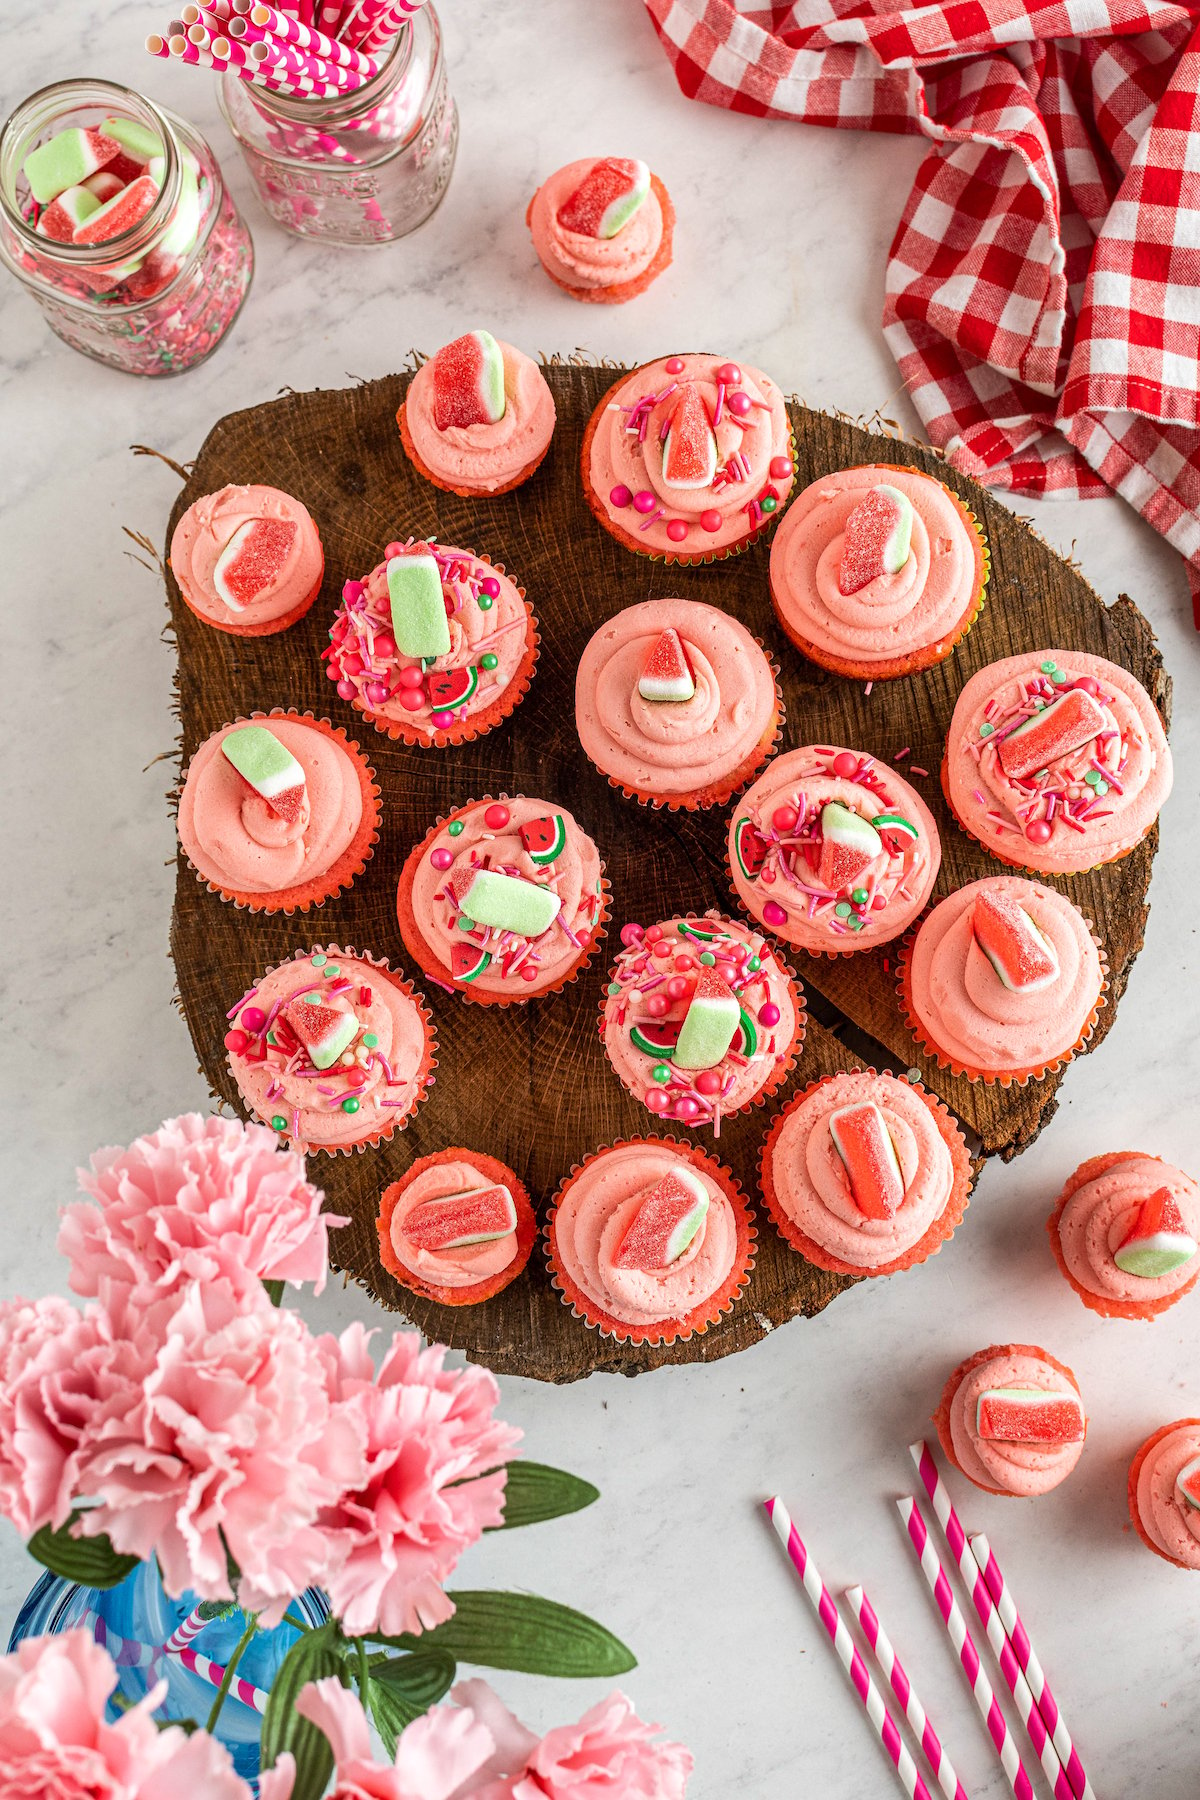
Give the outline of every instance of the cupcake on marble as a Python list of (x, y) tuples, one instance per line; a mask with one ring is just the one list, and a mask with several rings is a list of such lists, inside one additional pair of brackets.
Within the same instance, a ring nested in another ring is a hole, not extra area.
[(1200, 1280), (1200, 1189), (1191, 1177), (1157, 1157), (1126, 1151), (1089, 1158), (1069, 1178), (1047, 1225), (1059, 1269), (1087, 1307), (1105, 1318), (1152, 1319), (1176, 1304)]
[(667, 597), (635, 604), (609, 618), (595, 632), (581, 656), (576, 679), (576, 724), (583, 749), (595, 766), (626, 796), (654, 806), (694, 809), (726, 803), (772, 755), (782, 727), (783, 707), (774, 668), (763, 649), (739, 619), (701, 602)]
[(528, 1191), (510, 1167), (481, 1152), (453, 1147), (419, 1158), (381, 1197), (378, 1227), (382, 1266), (406, 1289), (447, 1306), (470, 1306), (491, 1298), (513, 1282), (525, 1269), (538, 1231)]
[(934, 1420), (945, 1455), (964, 1476), (985, 1491), (1007, 1497), (1035, 1497), (1055, 1489), (1075, 1468), (1085, 1443), (1087, 1420), (1074, 1372), (1039, 1347), (1020, 1344), (990, 1346), (964, 1361), (949, 1378)]
[(469, 497), (494, 497), (514, 490), (533, 475), (549, 449), (556, 421), (554, 398), (538, 366), (527, 356), (483, 330), (474, 330), (444, 346), (415, 372), (396, 416), (403, 446), (417, 472), (442, 490)]
[(777, 757), (735, 806), (729, 823), (728, 860), (734, 890), (746, 911), (776, 936), (815, 954), (846, 955), (895, 939), (918, 916), (929, 897), (940, 865), (940, 842), (934, 818), (913, 787), (889, 767), (866, 753), (829, 746), (809, 746)]
[(525, 215), (538, 258), (552, 281), (577, 301), (612, 305), (624, 302), (645, 291), (671, 263), (675, 211), (663, 182), (640, 160), (618, 157), (575, 160), (554, 173), (535, 191)]
[(324, 558), (318, 528), (302, 502), (271, 486), (231, 485), (195, 501), (181, 516), (173, 532), (168, 560), (186, 605), (204, 622), (233, 636), (252, 637), (277, 633), (297, 622), (313, 605), (322, 584)]
[(1128, 1481), (1128, 1500), (1131, 1520), (1144, 1545), (1164, 1560), (1186, 1570), (1200, 1570), (1200, 1419), (1180, 1419), (1157, 1430), (1140, 1447), (1131, 1466)]

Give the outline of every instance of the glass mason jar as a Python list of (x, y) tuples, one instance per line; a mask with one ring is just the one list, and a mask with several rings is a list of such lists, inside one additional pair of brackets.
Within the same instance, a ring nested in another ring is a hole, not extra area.
[(439, 22), (432, 5), (424, 5), (399, 30), (377, 75), (356, 89), (330, 99), (295, 96), (243, 80), (231, 69), (220, 78), (219, 95), (224, 118), (241, 148), (266, 210), (282, 227), (298, 235), (349, 246), (389, 242), (411, 233), (435, 211), (448, 188), (457, 149), (458, 113), (448, 86)]
[[(0, 133), (0, 256), (38, 302), (52, 330), (67, 343), (94, 359), (130, 373), (157, 376), (180, 373), (203, 360), (216, 348), (240, 312), (254, 272), (250, 235), (224, 185), (216, 159), (205, 140), (186, 122), (124, 86), (103, 81), (69, 80), (41, 89), (17, 107)], [(162, 156), (150, 165), (159, 191), (143, 218), (105, 241), (91, 244), (58, 241), (35, 229), (40, 213), (22, 169), (29, 151), (69, 126), (94, 127), (117, 116), (149, 130), (162, 143)]]

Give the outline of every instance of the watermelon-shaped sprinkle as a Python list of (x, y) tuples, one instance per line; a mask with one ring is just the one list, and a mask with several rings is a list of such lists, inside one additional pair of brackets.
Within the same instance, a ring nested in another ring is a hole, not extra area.
[(648, 656), (638, 680), (638, 694), (647, 701), (654, 703), (680, 703), (690, 701), (695, 695), (695, 681), (678, 631), (669, 627), (660, 634)]
[(78, 227), (73, 241), (77, 244), (87, 245), (105, 243), (131, 229), (143, 219), (158, 197), (159, 189), (149, 176), (140, 176), (94, 212)]
[(711, 968), (704, 967), (696, 983), (680, 1030), (673, 1061), (679, 1069), (699, 1071), (717, 1066), (727, 1054), (741, 1023), (741, 1006), (726, 981)]
[(1012, 780), (1020, 780), (1050, 766), (1061, 758), (1093, 741), (1106, 727), (1106, 713), (1085, 689), (1072, 688), (1024, 722), (999, 742), (997, 753), (1003, 772)]
[(536, 817), (521, 824), (518, 829), (523, 847), (533, 863), (539, 866), (548, 866), (565, 852), (567, 841), (566, 827), (561, 815), (554, 814)]
[(904, 567), (909, 555), (913, 510), (907, 495), (891, 485), (880, 484), (871, 488), (865, 497), (851, 512), (846, 520), (838, 579), (839, 591), (844, 595), (851, 595), (884, 576), (897, 573)]
[(668, 1268), (688, 1249), (704, 1221), (709, 1205), (708, 1191), (699, 1176), (687, 1168), (669, 1173), (642, 1194), (636, 1211), (614, 1255), (614, 1267), (654, 1272)]
[(1086, 1419), (1079, 1396), (1061, 1391), (1014, 1387), (983, 1391), (977, 1403), (977, 1431), (983, 1440), (1019, 1444), (1059, 1446), (1084, 1442), (1086, 1431)]
[(976, 896), (972, 910), (972, 928), (975, 939), (1005, 988), (1017, 992), (1034, 992), (1053, 984), (1059, 973), (1059, 960), (1053, 943), (1044, 936), (1030, 916), (1010, 894), (983, 891)]
[(830, 1135), (835, 1149), (845, 1169), (855, 1207), (864, 1217), (879, 1220), (892, 1218), (903, 1202), (905, 1193), (903, 1176), (891, 1137), (880, 1109), (872, 1101), (836, 1109), (829, 1118)]
[(466, 704), (475, 694), (478, 688), (478, 668), (472, 665), (464, 668), (432, 672), (428, 678), (428, 694), (431, 707), (436, 711), (452, 711)]
[(225, 545), (213, 566), (213, 584), (221, 600), (234, 611), (240, 611), (273, 587), (289, 562), (297, 539), (299, 525), (293, 520), (263, 518), (248, 521), (241, 525)]
[(681, 1027), (681, 1021), (654, 1020), (649, 1018), (631, 1026), (629, 1034), (631, 1046), (644, 1054), (662, 1060), (673, 1060)]
[(650, 173), (647, 165), (639, 160), (622, 158), (604, 158), (592, 164), (580, 183), (559, 206), (556, 216), (558, 223), (566, 230), (597, 239), (613, 238), (627, 225), (646, 199), (650, 186)]
[(883, 852), (883, 845), (878, 832), (870, 822), (839, 802), (828, 802), (822, 807), (820, 823), (821, 846), (817, 872), (817, 880), (829, 892), (851, 891), (861, 884), (862, 875)]
[(327, 1070), (336, 1063), (358, 1035), (361, 1027), (354, 1013), (343, 1007), (329, 1004), (326, 996), (318, 990), (291, 1001), (281, 1009), (282, 1015), (295, 1034), (316, 1069)]
[(451, 955), (451, 976), (456, 982), (469, 983), (478, 978), (491, 963), (491, 954), (473, 944), (458, 942), (453, 945)]
[(738, 867), (746, 879), (752, 881), (756, 879), (764, 863), (769, 847), (768, 842), (756, 828), (749, 816), (742, 816), (736, 823), (733, 834), (733, 848)]
[(527, 880), (488, 869), (478, 868), (472, 871), (470, 883), (458, 902), (463, 913), (477, 924), (515, 933), (530, 939), (540, 936), (557, 918), (562, 906), (561, 897), (550, 889)]
[(506, 404), (503, 354), (495, 338), (484, 329), (466, 334), (443, 347), (434, 356), (432, 366), (434, 424), (439, 431), (497, 422), (504, 416)]
[(435, 1198), (417, 1205), (402, 1218), (399, 1228), (402, 1235), (419, 1248), (431, 1251), (454, 1249), (498, 1240), (515, 1230), (517, 1221), (516, 1207), (509, 1189), (501, 1183)]
[(450, 652), (451, 641), (441, 574), (436, 561), (430, 553), (391, 557), (386, 569), (393, 633), (397, 646), (404, 656), (431, 661)]
[(221, 741), (221, 752), (235, 770), (278, 816), (293, 824), (299, 818), (306, 799), (306, 780), (303, 767), (272, 731), (262, 725), (239, 726), (227, 732)]
[(684, 384), (674, 405), (663, 450), (663, 481), (674, 487), (688, 489), (706, 488), (711, 485), (717, 466), (717, 444), (707, 408), (698, 387), (693, 383)]
[(1156, 1190), (1142, 1203), (1128, 1232), (1115, 1252), (1114, 1260), (1122, 1271), (1151, 1280), (1163, 1277), (1192, 1260), (1200, 1247), (1189, 1231), (1178, 1204), (1167, 1187)]
[(1176, 1494), (1183, 1503), (1194, 1508), (1200, 1508), (1200, 1455), (1185, 1463), (1176, 1476), (1175, 1487)]
[(47, 207), (38, 220), (36, 229), (42, 235), (56, 242), (72, 242), (76, 231), (92, 213), (100, 209), (101, 199), (86, 186), (81, 184), (67, 189)]

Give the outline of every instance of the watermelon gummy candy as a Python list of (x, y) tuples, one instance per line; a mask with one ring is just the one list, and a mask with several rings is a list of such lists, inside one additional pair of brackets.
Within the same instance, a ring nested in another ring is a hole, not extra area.
[(878, 484), (870, 489), (865, 497), (851, 512), (846, 520), (838, 579), (839, 591), (844, 595), (852, 595), (883, 576), (897, 573), (904, 568), (909, 556), (913, 511), (909, 497), (889, 484)]
[(1001, 1388), (985, 1391), (978, 1397), (976, 1422), (979, 1436), (984, 1440), (1018, 1444), (1057, 1446), (1084, 1442), (1086, 1431), (1086, 1419), (1078, 1396), (1060, 1391), (1029, 1388)]
[(1185, 1463), (1176, 1476), (1175, 1489), (1183, 1503), (1193, 1508), (1200, 1508), (1200, 1455)]
[(549, 866), (566, 850), (567, 836), (564, 820), (561, 815), (546, 815), (522, 823), (518, 828), (523, 847), (533, 863), (539, 866)]
[(107, 166), (82, 182), (82, 187), (94, 197), (98, 206), (110, 200), (123, 189), (127, 182), (120, 175), (117, 164), (122, 160), (118, 158), (116, 162)]
[(393, 633), (398, 647), (404, 656), (431, 661), (450, 652), (451, 641), (441, 576), (437, 562), (430, 553), (392, 557), (387, 564), (387, 577)]
[(247, 520), (239, 527), (221, 551), (213, 567), (213, 585), (222, 601), (233, 611), (240, 611), (272, 588), (289, 562), (298, 532), (296, 521), (271, 518)]
[(139, 121), (128, 117), (114, 117), (103, 120), (100, 130), (104, 136), (114, 142), (131, 162), (139, 166), (146, 166), (152, 159), (163, 156), (163, 143), (157, 132)]
[(515, 1230), (517, 1222), (516, 1207), (509, 1189), (501, 1183), (438, 1197), (414, 1206), (399, 1223), (400, 1234), (419, 1248), (431, 1251), (459, 1248), (499, 1240)]
[(872, 863), (882, 854), (883, 846), (879, 834), (870, 822), (839, 802), (828, 802), (822, 807), (820, 823), (821, 846), (816, 878), (827, 891), (838, 893), (853, 890)]
[(477, 868), (471, 871), (471, 880), (458, 902), (462, 910), (474, 923), (513, 933), (532, 939), (539, 936), (553, 924), (562, 907), (562, 898), (550, 889), (519, 877), (510, 876), (490, 869)]
[(506, 406), (503, 354), (495, 338), (484, 329), (466, 334), (441, 348), (434, 356), (432, 366), (434, 424), (439, 431), (498, 422), (504, 415)]
[(709, 488), (715, 475), (717, 463), (717, 444), (711, 421), (702, 396), (694, 383), (688, 383), (682, 389), (671, 415), (663, 451), (663, 481), (671, 486), (687, 489)]
[(709, 1194), (701, 1178), (688, 1168), (670, 1172), (641, 1195), (637, 1209), (614, 1255), (614, 1266), (652, 1272), (669, 1268), (691, 1244), (705, 1219), (709, 1205)]
[(616, 236), (630, 221), (646, 199), (650, 186), (650, 173), (646, 164), (635, 159), (605, 158), (592, 164), (580, 183), (559, 206), (556, 217), (563, 228), (588, 237), (606, 239)]
[(695, 694), (695, 681), (678, 631), (669, 627), (660, 634), (646, 660), (638, 681), (638, 694), (651, 703), (683, 703), (691, 700)]
[(881, 1111), (873, 1101), (840, 1108), (830, 1115), (829, 1128), (834, 1147), (845, 1168), (855, 1206), (864, 1217), (879, 1220), (892, 1218), (903, 1202), (905, 1191), (903, 1176), (891, 1137)]
[(1200, 1247), (1190, 1233), (1176, 1201), (1168, 1188), (1163, 1187), (1151, 1194), (1141, 1205), (1130, 1229), (1115, 1252), (1114, 1261), (1123, 1272), (1151, 1280), (1160, 1278), (1192, 1261)]
[(120, 145), (99, 130), (71, 127), (57, 134), (33, 150), (25, 159), (24, 173), (34, 198), (44, 206), (68, 188), (78, 185), (115, 158), (120, 153)]
[(85, 185), (79, 185), (65, 190), (47, 207), (38, 220), (36, 229), (42, 235), (56, 242), (73, 242), (76, 230), (101, 206), (101, 199)]
[(74, 242), (81, 245), (92, 245), (105, 243), (130, 230), (144, 218), (157, 199), (159, 190), (148, 176), (141, 176), (124, 188), (89, 217), (76, 231)]
[(972, 928), (975, 939), (1005, 988), (1017, 992), (1034, 992), (1053, 984), (1059, 973), (1059, 961), (1054, 946), (1043, 934), (1030, 916), (1011, 895), (984, 890), (976, 896), (972, 910)]
[(302, 765), (268, 728), (256, 725), (236, 727), (226, 733), (221, 742), (222, 753), (238, 773), (275, 813), (289, 822), (295, 822), (299, 818), (306, 796), (306, 781)]
[(323, 993), (317, 991), (292, 1000), (281, 1009), (282, 1015), (293, 1031), (316, 1069), (327, 1070), (336, 1064), (359, 1034), (360, 1026), (354, 1013), (342, 1007), (329, 1005)]
[(696, 983), (679, 1034), (673, 1060), (677, 1068), (697, 1071), (716, 1067), (726, 1056), (741, 1023), (741, 1006), (727, 982), (710, 967), (704, 967)]
[(997, 754), (1004, 774), (1011, 780), (1021, 780), (1049, 766), (1061, 758), (1093, 741), (1106, 725), (1105, 712), (1085, 689), (1072, 688), (1029, 718), (998, 743)]

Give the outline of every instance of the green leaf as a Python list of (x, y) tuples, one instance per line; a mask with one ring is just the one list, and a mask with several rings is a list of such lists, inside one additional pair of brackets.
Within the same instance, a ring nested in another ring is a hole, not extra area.
[(373, 1663), (364, 1699), (389, 1756), (394, 1759), (397, 1739), (402, 1731), (444, 1697), (454, 1681), (457, 1666), (454, 1659), (447, 1651), (421, 1648), (407, 1655), (388, 1658)]
[(119, 1585), (139, 1564), (141, 1559), (117, 1553), (106, 1535), (76, 1539), (70, 1535), (72, 1528), (82, 1515), (74, 1510), (64, 1525), (56, 1531), (44, 1526), (32, 1536), (27, 1547), (32, 1556), (57, 1576), (86, 1587), (106, 1589)]
[(268, 1295), (273, 1306), (277, 1308), (282, 1304), (285, 1288), (285, 1282), (281, 1279), (263, 1279), (262, 1284)]
[(515, 1460), (508, 1465), (502, 1525), (488, 1529), (501, 1530), (521, 1527), (542, 1522), (578, 1511), (594, 1503), (599, 1497), (599, 1490), (590, 1483), (567, 1472), (531, 1461)]
[(284, 1751), (290, 1751), (296, 1760), (296, 1779), (292, 1800), (320, 1800), (333, 1767), (332, 1751), (322, 1732), (295, 1712), (295, 1702), (302, 1688), (311, 1682), (333, 1674), (348, 1686), (346, 1660), (332, 1620), (297, 1639), (272, 1682), (261, 1733), (261, 1767), (268, 1770)]
[(599, 1623), (568, 1607), (535, 1595), (490, 1590), (449, 1592), (457, 1610), (452, 1618), (422, 1636), (372, 1637), (406, 1652), (428, 1647), (448, 1651), (458, 1662), (564, 1678), (612, 1677), (636, 1668), (636, 1660), (624, 1644)]

